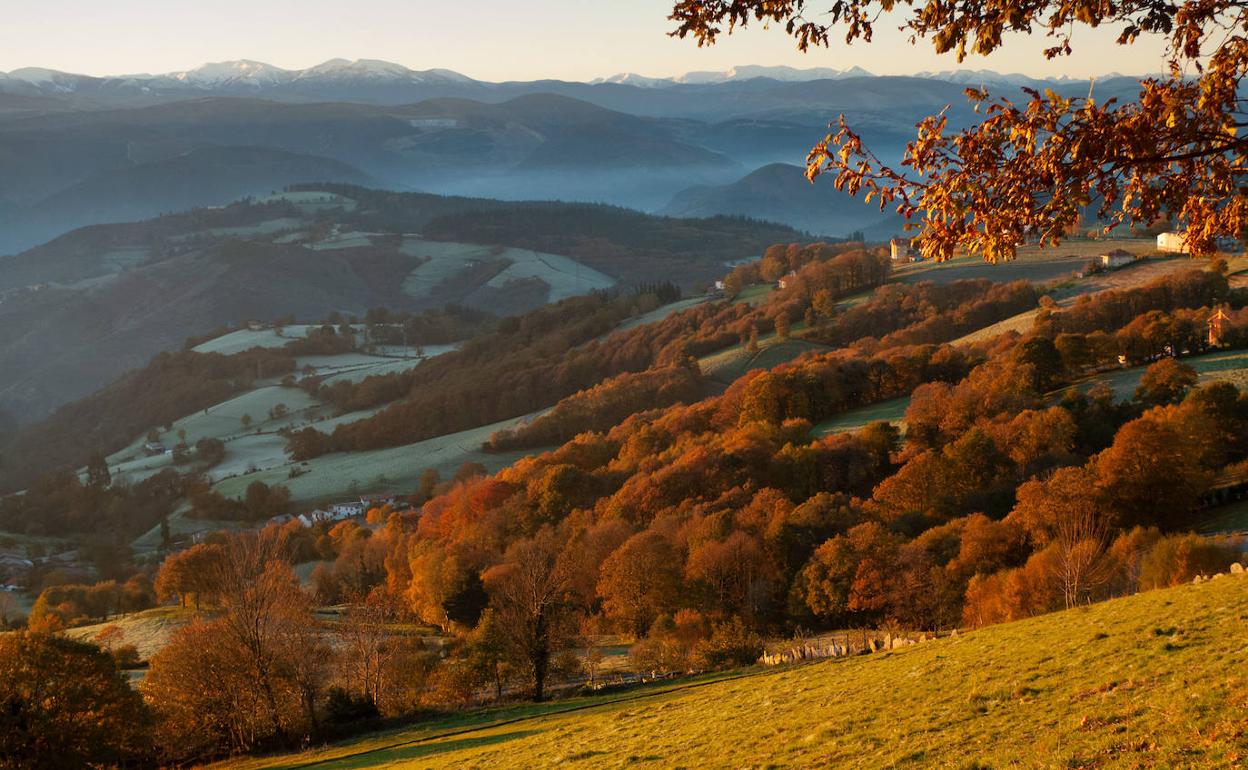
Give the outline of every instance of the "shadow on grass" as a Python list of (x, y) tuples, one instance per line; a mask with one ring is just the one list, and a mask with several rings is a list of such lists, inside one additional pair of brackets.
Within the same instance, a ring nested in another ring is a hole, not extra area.
[(499, 734), (418, 743), (372, 751), (313, 763), (294, 762), (290, 764), (272, 766), (269, 770), (290, 770), (312, 766), (336, 770), (357, 770), (400, 761), (436, 756), (441, 754), (489, 746), (538, 734), (541, 730), (518, 730)]

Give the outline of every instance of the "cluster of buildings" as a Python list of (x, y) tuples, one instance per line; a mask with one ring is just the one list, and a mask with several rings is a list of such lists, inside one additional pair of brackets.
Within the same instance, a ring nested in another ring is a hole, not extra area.
[(76, 577), (86, 577), (90, 572), (80, 564), (78, 550), (68, 550), (43, 556), (30, 556), (24, 548), (15, 546), (7, 548), (0, 548), (0, 592), (14, 593), (20, 590), (20, 585), (26, 582), (31, 573), (37, 568), (61, 570), (68, 575)]
[(370, 509), (387, 505), (395, 506), (401, 496), (393, 492), (382, 492), (373, 494), (363, 495), (356, 499), (331, 504), (324, 508), (318, 508), (311, 511), (297, 514), (283, 514), (271, 518), (268, 523), (282, 525), (292, 521), (298, 521), (301, 526), (308, 528), (320, 523), (333, 523), (363, 517)]

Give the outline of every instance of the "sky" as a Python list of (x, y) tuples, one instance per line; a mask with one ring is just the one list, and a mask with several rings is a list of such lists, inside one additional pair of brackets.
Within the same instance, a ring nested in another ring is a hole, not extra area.
[[(876, 40), (868, 45), (835, 43), (831, 49), (800, 54), (782, 30), (753, 29), (722, 38), (714, 47), (699, 49), (693, 41), (669, 38), (671, 0), (478, 0), (446, 3), (427, 0), (224, 0), (177, 2), (162, 0), (18, 0), (7, 4), (0, 30), (0, 72), (34, 66), (92, 75), (180, 72), (203, 63), (247, 58), (297, 70), (333, 58), (370, 58), (397, 62), (413, 69), (448, 68), (478, 79), (492, 81), (552, 78), (583, 81), (627, 71), (649, 76), (670, 76), (696, 70), (722, 70), (745, 64), (846, 68), (858, 65), (876, 74), (905, 74), (958, 67), (951, 56), (936, 56), (927, 42), (912, 47), (893, 23), (877, 26)], [(1041, 76), (1091, 77), (1108, 73), (1139, 74), (1160, 71), (1161, 61), (1157, 45), (1115, 46), (1114, 31), (1081, 29), (1075, 39), (1076, 56), (1048, 63), (1039, 52), (1047, 45), (1042, 37), (1020, 38), (989, 57), (969, 57), (964, 67)]]

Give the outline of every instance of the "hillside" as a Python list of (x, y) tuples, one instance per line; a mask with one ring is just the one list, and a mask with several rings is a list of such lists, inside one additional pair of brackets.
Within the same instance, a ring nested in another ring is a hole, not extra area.
[(726, 215), (744, 216), (783, 223), (815, 234), (844, 237), (854, 232), (861, 232), (870, 240), (880, 241), (903, 234), (904, 219), (892, 212), (882, 213), (877, 207), (865, 205), (861, 200), (835, 190), (829, 177), (820, 177), (811, 185), (805, 178), (803, 169), (793, 165), (778, 163), (765, 166), (730, 184), (718, 186), (694, 186), (677, 193), (661, 212), (672, 216), (699, 217)]
[(643, 763), (659, 766), (736, 767), (947, 767), (952, 768), (1051, 767), (1236, 767), (1247, 746), (1243, 717), (1248, 681), (1239, 666), (1248, 578), (1233, 574), (1202, 584), (1160, 590), (863, 657), (809, 663), (672, 686), (650, 686), (632, 694), (465, 715), (299, 755), (224, 763), (231, 770), (406, 767), (505, 768), (546, 766), (556, 762), (588, 767)]
[[(951, 128), (966, 124), (972, 115), (959, 82), (926, 77), (869, 77), (859, 73), (795, 82), (756, 77), (645, 88), (618, 83), (527, 82), (487, 84), (445, 72), (418, 73), (377, 62), (335, 62), (297, 74), (248, 61), (148, 79), (84, 77), (40, 70), (0, 76), (0, 213), (0, 254), (18, 252), (85, 222), (83, 215), (149, 216), (181, 205), (131, 193), (113, 201), (109, 178), (125, 189), (139, 175), (156, 189), (178, 189), (180, 157), (208, 149), (248, 147), (315, 157), (351, 167), (391, 188), (499, 198), (595, 201), (656, 211), (689, 186), (731, 185), (749, 170), (776, 163), (800, 164), (836, 116), (843, 113), (879, 157), (895, 162), (919, 119), (950, 104)], [(291, 180), (280, 169), (256, 170), (258, 188), (276, 190)], [(1107, 97), (1126, 93), (1135, 81), (1120, 77), (1097, 82), (1097, 91)], [(1051, 83), (1061, 93), (1086, 93), (1087, 83)], [(343, 170), (322, 169), (318, 181), (344, 179)], [(208, 195), (215, 185), (207, 184), (195, 202), (220, 203)], [(1018, 84), (1000, 84), (1006, 94)]]
[(140, 220), (160, 213), (226, 204), (248, 196), (263, 196), (297, 183), (334, 182), (367, 185), (373, 182), (371, 177), (346, 163), (310, 154), (283, 151), (262, 147), (201, 147), (176, 156), (100, 170), (22, 211), (22, 230), (35, 238), (50, 238), (69, 229), (95, 224)]
[[(105, 221), (102, 216), (148, 216), (178, 208), (184, 198), (191, 204), (223, 203), (231, 186), (244, 193), (275, 190), (293, 182), (362, 181), (369, 177), (390, 188), (509, 198), (604, 201), (652, 209), (689, 181), (723, 182), (739, 174), (742, 168), (675, 123), (617, 112), (565, 96), (530, 94), (497, 104), (461, 99), (436, 99), (396, 108), (344, 103), (292, 104), (240, 98), (202, 98), (138, 108), (91, 111), (49, 112), (0, 122), (0, 201), (16, 208), (3, 222), (0, 253), (16, 252), (87, 221)], [(203, 186), (193, 197), (182, 191), (187, 173), (197, 170), (205, 173)], [(237, 168), (239, 147), (273, 155), (252, 160), (246, 174)], [(176, 193), (162, 205), (161, 190)]]
[(550, 302), (593, 291), (670, 279), (692, 289), (722, 275), (725, 260), (753, 257), (770, 243), (802, 237), (785, 226), (729, 220), (675, 220), (612, 207), (549, 202), (530, 204), (373, 191), (353, 185), (303, 186), (300, 191), (217, 209), (204, 209), (140, 222), (83, 228), (13, 257), (0, 259), (0, 407), (29, 423), (70, 400), (85, 396), (160, 352), (179, 348), (185, 338), (248, 319), (272, 320), (292, 313), (301, 321), (317, 321), (332, 312), (359, 316), (378, 306), (417, 312), (454, 304), (499, 316), (522, 313)]

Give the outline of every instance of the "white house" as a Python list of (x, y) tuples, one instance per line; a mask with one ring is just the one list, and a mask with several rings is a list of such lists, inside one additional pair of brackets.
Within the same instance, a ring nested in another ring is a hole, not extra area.
[[(1157, 235), (1157, 249), (1163, 252), (1185, 254), (1190, 253), (1190, 248), (1185, 242), (1185, 237), (1183, 233), (1175, 232), (1167, 232)], [(1214, 245), (1218, 251), (1230, 254), (1239, 253), (1244, 250), (1244, 243), (1236, 239), (1227, 237), (1220, 237), (1215, 239)]]
[(1122, 249), (1115, 249), (1098, 256), (1102, 266), (1111, 269), (1121, 267), (1132, 263), (1135, 259), (1135, 255)]
[(1186, 245), (1183, 233), (1173, 232), (1164, 232), (1157, 235), (1157, 250), (1168, 253), (1178, 253), (1185, 254), (1190, 252), (1190, 248)]
[(350, 502), (336, 503), (331, 505), (326, 513), (328, 520), (336, 521), (361, 516), (366, 512), (366, 506), (364, 502), (360, 501), (348, 501)]

